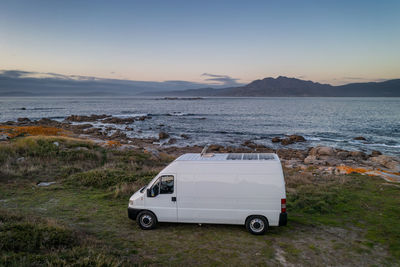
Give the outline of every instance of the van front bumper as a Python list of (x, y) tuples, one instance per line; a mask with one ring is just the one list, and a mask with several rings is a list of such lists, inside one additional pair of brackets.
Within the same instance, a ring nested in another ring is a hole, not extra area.
[(136, 220), (137, 216), (140, 211), (140, 209), (137, 209), (128, 207), (128, 217), (133, 220)]
[(284, 213), (280, 213), (279, 220), (279, 226), (286, 226), (287, 224), (287, 214), (285, 211)]

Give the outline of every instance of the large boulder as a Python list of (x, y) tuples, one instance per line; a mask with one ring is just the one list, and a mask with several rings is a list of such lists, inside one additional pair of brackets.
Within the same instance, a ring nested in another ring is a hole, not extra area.
[(379, 164), (392, 171), (396, 172), (400, 172), (400, 162), (396, 159), (392, 157), (384, 155), (378, 155), (380, 156), (370, 158), (371, 161)]
[(371, 152), (371, 157), (376, 157), (382, 155), (382, 153), (380, 151), (374, 150)]
[(282, 139), (281, 142), (282, 145), (287, 145), (292, 144), (295, 142), (289, 138), (284, 138), (286, 139)]
[(305, 142), (306, 140), (303, 136), (297, 135), (290, 135), (289, 137), (284, 139), (280, 139), (277, 137), (273, 139), (273, 142), (278, 142), (280, 141), (282, 145), (286, 145), (291, 144), (298, 142)]
[(327, 161), (326, 160), (322, 160), (318, 158), (315, 156), (308, 156), (304, 159), (304, 163), (306, 164), (319, 165), (327, 165)]
[(335, 154), (335, 150), (331, 147), (320, 146), (312, 148), (309, 154), (315, 156), (334, 156)]
[(360, 151), (353, 151), (349, 152), (351, 157), (355, 158), (356, 159), (367, 159), (368, 157), (369, 156), (365, 153)]
[(350, 153), (346, 151), (340, 151), (336, 153), (337, 158), (338, 158), (342, 160), (343, 160), (347, 159), (350, 155)]
[(305, 142), (306, 140), (303, 136), (297, 135), (290, 135), (289, 138), (291, 140), (294, 142)]

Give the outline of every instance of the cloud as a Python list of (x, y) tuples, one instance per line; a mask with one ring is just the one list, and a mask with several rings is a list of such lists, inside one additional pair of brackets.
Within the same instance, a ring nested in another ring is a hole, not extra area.
[(353, 77), (349, 76), (351, 77), (342, 77), (342, 80), (348, 81), (352, 81), (367, 82), (382, 82), (387, 80), (389, 79), (377, 78), (371, 78), (357, 77)]
[(238, 86), (243, 84), (236, 82), (241, 79), (235, 78), (233, 78), (227, 75), (222, 75), (206, 73), (204, 73), (200, 76), (209, 77), (203, 80), (207, 81), (216, 82), (219, 84), (221, 84), (227, 86)]
[(23, 78), (30, 75), (31, 74), (33, 74), (33, 72), (24, 71), (18, 70), (0, 70), (0, 75), (4, 77), (13, 78)]

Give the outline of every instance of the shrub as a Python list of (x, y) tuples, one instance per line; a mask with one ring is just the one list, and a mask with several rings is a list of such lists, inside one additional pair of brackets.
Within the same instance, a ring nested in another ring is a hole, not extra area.
[(298, 187), (295, 193), (288, 194), (288, 210), (299, 211), (311, 214), (326, 214), (331, 212), (339, 203), (343, 203), (347, 201), (347, 199), (344, 194), (341, 194), (340, 188), (333, 186), (322, 186), (316, 187), (312, 185), (306, 185)]
[(36, 224), (28, 222), (16, 223), (6, 224), (0, 227), (0, 249), (2, 250), (18, 252), (37, 252), (46, 249), (54, 249), (63, 247), (66, 248), (76, 245), (76, 238), (72, 231), (71, 231), (59, 226), (51, 226), (43, 224)]

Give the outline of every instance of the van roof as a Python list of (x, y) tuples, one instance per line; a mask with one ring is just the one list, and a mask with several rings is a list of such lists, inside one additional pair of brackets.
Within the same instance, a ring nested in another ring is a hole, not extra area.
[(280, 161), (277, 155), (273, 153), (208, 153), (203, 155), (199, 154), (191, 153), (186, 154), (182, 155), (175, 160), (178, 161)]

